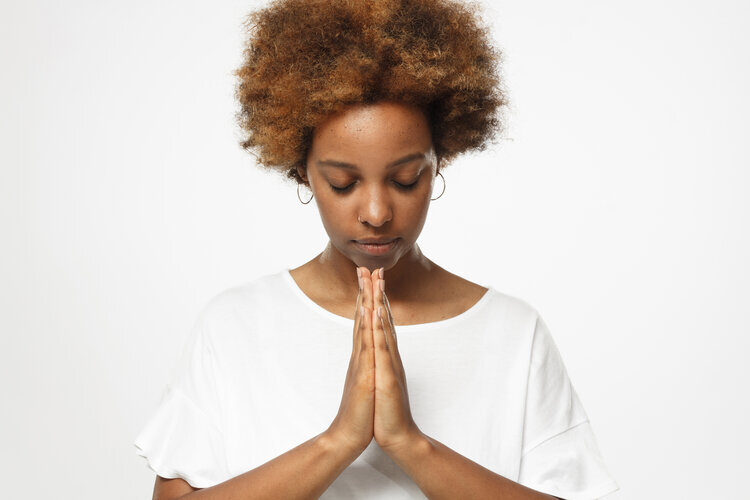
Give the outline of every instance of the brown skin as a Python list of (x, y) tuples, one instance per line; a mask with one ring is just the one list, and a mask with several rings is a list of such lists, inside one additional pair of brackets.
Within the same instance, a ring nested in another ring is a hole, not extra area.
[[(371, 270), (383, 267), (388, 278), (390, 303), (398, 324), (417, 324), (437, 321), (460, 314), (480, 299), (487, 289), (449, 273), (424, 256), (416, 242), (425, 223), (438, 165), (431, 139), (430, 128), (424, 113), (415, 107), (386, 101), (373, 105), (358, 105), (328, 119), (315, 132), (306, 165), (299, 173), (312, 190), (322, 221), (330, 240), (323, 252), (304, 265), (290, 271), (297, 284), (311, 299), (335, 314), (353, 318), (352, 305), (357, 294), (355, 267), (361, 266)], [(387, 255), (372, 256), (359, 249), (353, 240), (378, 237), (398, 238), (396, 245)], [(343, 194), (335, 192), (329, 185), (340, 187), (353, 186)], [(406, 191), (397, 184), (409, 185), (417, 182), (414, 188)], [(349, 164), (352, 168), (335, 167), (332, 162)]]
[[(215, 486), (197, 490), (181, 479), (166, 480), (157, 476), (153, 499), (168, 500), (179, 498), (317, 498), (354, 459), (374, 440), (415, 482), (429, 498), (464, 498), (547, 499), (554, 498), (523, 486), (482, 467), (421, 432), (411, 415), (404, 367), (400, 358), (394, 317), (406, 318), (401, 324), (433, 322), (462, 313), (487, 291), (436, 266), (420, 252), (416, 242), (426, 219), (437, 164), (425, 115), (417, 108), (387, 101), (372, 105), (358, 105), (330, 118), (316, 130), (306, 166), (299, 175), (309, 182), (330, 240), (323, 253), (290, 273), (306, 295), (334, 313), (354, 318), (352, 351), (339, 410), (328, 430), (261, 466)], [(398, 244), (387, 255), (373, 256), (362, 252), (351, 240), (383, 236), (398, 238)], [(334, 193), (329, 184), (341, 187), (353, 185), (345, 195)], [(353, 168), (331, 167), (330, 162), (347, 163)], [(417, 185), (407, 192), (394, 183)], [(389, 168), (395, 161), (412, 158)], [(385, 292), (385, 276), (388, 280), (388, 296)]]

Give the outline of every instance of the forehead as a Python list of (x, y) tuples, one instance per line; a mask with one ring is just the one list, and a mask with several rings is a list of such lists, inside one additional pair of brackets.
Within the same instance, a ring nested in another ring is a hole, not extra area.
[(374, 156), (381, 159), (418, 152), (425, 153), (432, 148), (431, 133), (426, 116), (419, 108), (401, 103), (382, 102), (374, 104), (354, 106), (330, 117), (315, 130), (313, 137), (312, 148), (310, 153), (318, 159), (341, 159), (327, 157), (331, 155), (358, 156)]

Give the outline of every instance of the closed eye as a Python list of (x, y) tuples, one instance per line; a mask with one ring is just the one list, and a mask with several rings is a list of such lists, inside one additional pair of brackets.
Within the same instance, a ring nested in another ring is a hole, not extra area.
[[(335, 192), (341, 194), (345, 193), (351, 190), (356, 182), (354, 182), (346, 186), (341, 187), (335, 186), (329, 183), (330, 188)], [(418, 183), (419, 179), (410, 184), (404, 184), (394, 181), (393, 182), (396, 187), (401, 190), (408, 191), (414, 189)]]
[(394, 181), (394, 183), (399, 189), (406, 190), (411, 190), (415, 188), (418, 182), (418, 178), (417, 180), (410, 184), (402, 184)]
[(343, 187), (338, 187), (331, 184), (329, 184), (329, 185), (334, 192), (340, 193), (344, 193), (348, 191), (353, 187), (354, 183), (352, 183), (347, 186)]

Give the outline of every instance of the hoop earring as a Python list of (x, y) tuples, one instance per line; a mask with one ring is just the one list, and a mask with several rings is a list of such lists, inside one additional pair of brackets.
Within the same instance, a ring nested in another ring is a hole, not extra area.
[(301, 197), (300, 196), (300, 191), (299, 189), (300, 185), (298, 182), (297, 187), (297, 196), (299, 200), (301, 203), (306, 205), (307, 204), (313, 199), (314, 195), (314, 193), (313, 192), (310, 198), (307, 202), (302, 201)]
[(431, 202), (432, 201), (439, 199), (442, 196), (445, 191), (446, 185), (445, 180), (441, 172), (438, 172), (437, 176), (438, 175), (442, 178), (443, 182), (443, 189), (439, 196), (436, 198), (431, 198)]

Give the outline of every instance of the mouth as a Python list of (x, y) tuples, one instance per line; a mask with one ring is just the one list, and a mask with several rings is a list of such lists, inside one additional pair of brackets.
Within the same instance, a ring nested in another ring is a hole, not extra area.
[(354, 244), (362, 251), (371, 255), (382, 255), (387, 253), (395, 247), (399, 238), (393, 238), (389, 239), (383, 239), (379, 240), (375, 239), (353, 240)]

